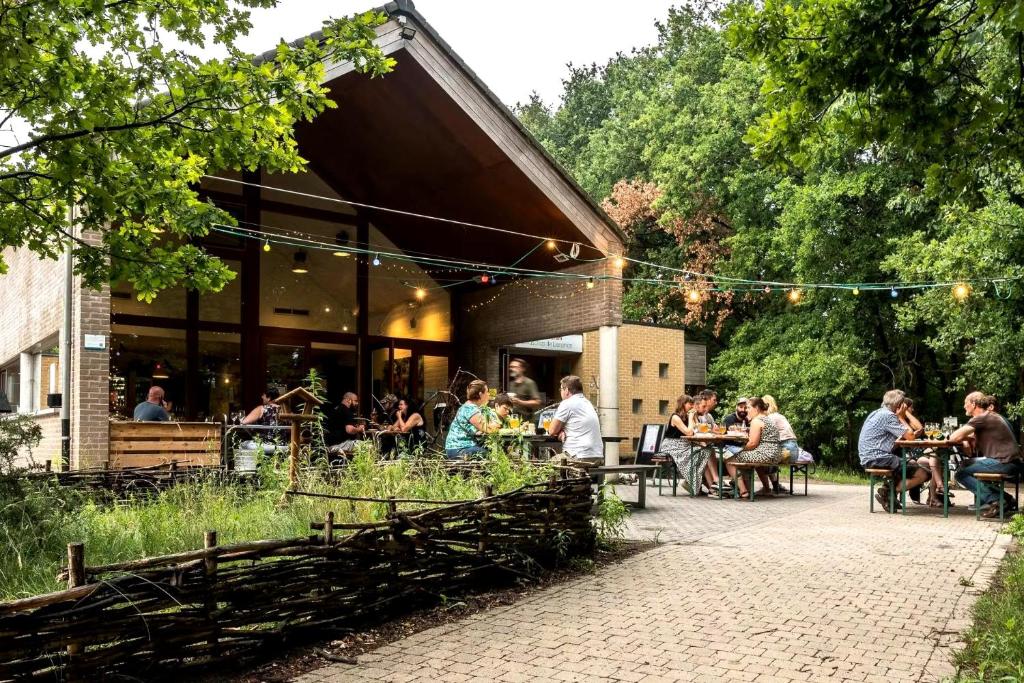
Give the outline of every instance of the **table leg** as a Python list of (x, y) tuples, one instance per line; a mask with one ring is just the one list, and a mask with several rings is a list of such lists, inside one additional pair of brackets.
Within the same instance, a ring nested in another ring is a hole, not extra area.
[(949, 455), (948, 453), (944, 456), (939, 455), (942, 462), (943, 472), (943, 514), (944, 518), (948, 518), (949, 494)]
[(907, 452), (904, 450), (901, 457), (902, 479), (900, 486), (900, 492), (901, 514), (905, 515), (906, 513), (907, 476)]
[[(718, 478), (719, 498), (724, 500), (723, 491), (724, 493), (723, 481), (724, 473), (723, 475), (724, 461), (722, 454), (723, 450), (720, 446), (717, 450), (718, 452)], [(734, 484), (734, 492), (736, 489), (735, 482)]]

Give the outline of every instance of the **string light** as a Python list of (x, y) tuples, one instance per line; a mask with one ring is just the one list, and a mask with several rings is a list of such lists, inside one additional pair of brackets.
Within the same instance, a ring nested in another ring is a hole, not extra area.
[(587, 280), (586, 287), (588, 289), (593, 289), (595, 285), (595, 282), (593, 277), (592, 277)]
[(802, 294), (800, 290), (796, 288), (789, 290), (788, 297), (791, 302), (795, 304), (799, 302), (801, 298)]
[(490, 278), (487, 274), (484, 274), (480, 276), (480, 281), (482, 284), (486, 284), (489, 282)]
[(765, 294), (769, 294), (772, 292), (772, 288), (770, 286), (766, 286), (762, 289)]
[(899, 294), (896, 288), (892, 287), (890, 291), (890, 294), (891, 298), (898, 298)]
[(380, 266), (381, 265), (381, 261), (378, 254), (375, 254), (372, 261), (372, 265), (376, 266)]
[(330, 313), (331, 311), (331, 310), (330, 306), (325, 306), (324, 308), (324, 312), (326, 313)]
[(270, 247), (269, 239), (266, 239), (263, 246), (263, 251), (266, 252), (270, 252), (271, 250), (271, 245)]
[(854, 287), (852, 290), (852, 294), (855, 296), (859, 296), (860, 292), (860, 290), (858, 287)]
[(557, 246), (555, 241), (552, 239), (548, 239), (546, 243), (547, 248), (552, 251), (556, 249)]
[(956, 300), (962, 302), (967, 299), (971, 292), (970, 287), (964, 283), (960, 283), (953, 288), (952, 293)]
[(348, 325), (343, 325), (342, 329), (344, 333), (345, 332), (348, 332), (349, 328)]
[(420, 287), (416, 289), (415, 294), (416, 299), (421, 301), (425, 299), (427, 295), (426, 290)]
[(623, 257), (617, 256), (614, 260), (615, 267), (621, 270), (625, 265), (625, 261)]
[(700, 299), (700, 293), (695, 289), (691, 289), (687, 291), (687, 299), (691, 302), (697, 303)]

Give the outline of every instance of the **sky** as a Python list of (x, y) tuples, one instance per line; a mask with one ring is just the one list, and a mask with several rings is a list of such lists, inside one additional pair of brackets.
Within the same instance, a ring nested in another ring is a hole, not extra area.
[[(416, 8), (450, 46), (508, 107), (527, 100), (535, 90), (548, 105), (557, 106), (562, 90), (562, 79), (568, 75), (568, 65), (603, 64), (615, 54), (653, 43), (657, 36), (655, 22), (666, 18), (670, 7), (686, 0), (502, 0), (415, 0)], [(257, 54), (268, 51), (282, 38), (289, 42), (317, 31), (327, 18), (354, 14), (383, 4), (384, 0), (279, 0), (277, 8), (252, 11), (253, 30), (239, 42), (240, 49)], [(28, 132), (26, 123), (17, 120), (0, 132), (0, 147), (23, 142)]]
[[(526, 101), (535, 89), (548, 104), (556, 104), (561, 93), (561, 82), (568, 72), (566, 64), (604, 63), (618, 52), (653, 43), (656, 38), (655, 21), (667, 17), (669, 7), (680, 4), (680, 0), (505, 0), (415, 0), (416, 8), (472, 70), (509, 106)], [(267, 50), (281, 38), (290, 41), (316, 31), (325, 17), (350, 14), (382, 4), (381, 0), (281, 0), (277, 8), (253, 12), (253, 30), (240, 47), (255, 54)]]

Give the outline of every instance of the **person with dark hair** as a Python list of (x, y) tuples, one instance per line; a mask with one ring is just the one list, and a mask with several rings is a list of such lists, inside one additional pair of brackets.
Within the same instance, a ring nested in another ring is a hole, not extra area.
[(711, 449), (693, 446), (685, 437), (692, 436), (696, 431), (696, 423), (695, 398), (683, 393), (677, 399), (675, 409), (665, 430), (660, 450), (669, 454), (672, 458), (676, 468), (683, 481), (684, 488), (691, 492), (699, 492), (703, 481), (710, 491), (717, 491), (716, 470), (710, 466)]
[(716, 422), (712, 412), (717, 405), (718, 401), (718, 394), (713, 390), (709, 389), (705, 389), (698, 396), (703, 405), (703, 409), (698, 419), (698, 424), (706, 424), (713, 430), (716, 426)]
[(485, 381), (477, 379), (470, 382), (466, 390), (467, 399), (459, 408), (447, 434), (445, 445), (446, 458), (454, 459), (478, 456), (485, 451), (478, 440), (481, 436), (494, 430), (487, 422), (482, 409), (489, 401), (489, 390)]
[[(281, 393), (276, 388), (268, 387), (261, 396), (261, 403), (242, 419), (241, 425), (257, 425), (271, 427), (279, 426), (279, 407), (275, 402)], [(261, 450), (268, 455), (277, 451), (282, 444), (282, 434), (277, 430), (258, 432), (253, 439), (248, 439), (240, 444), (241, 452)]]
[(491, 403), (490, 407), (487, 408), (488, 420), (501, 428), (507, 427), (509, 418), (515, 406), (514, 401), (508, 393), (499, 393)]
[(413, 403), (404, 398), (397, 398), (392, 423), (389, 428), (380, 434), (382, 453), (389, 453), (397, 450), (409, 452), (427, 440), (427, 434), (425, 430), (425, 422), (418, 408), (419, 402)]
[(529, 369), (525, 361), (520, 358), (513, 358), (508, 365), (510, 380), (508, 387), (508, 395), (512, 402), (515, 409), (525, 421), (531, 420), (535, 412), (540, 408), (542, 403), (536, 382), (527, 375)]
[(762, 419), (768, 412), (768, 405), (759, 397), (748, 398), (747, 405), (750, 424), (747, 442), (739, 453), (725, 453), (725, 463), (730, 476), (739, 488), (741, 499), (747, 495), (746, 484), (742, 477), (737, 477), (736, 462), (762, 464), (766, 467), (758, 467), (756, 471), (765, 491), (772, 491), (772, 485), (767, 474), (767, 467), (779, 463), (781, 459), (780, 431), (771, 421)]
[(275, 402), (281, 393), (275, 388), (267, 388), (261, 396), (261, 404), (254, 408), (241, 422), (244, 425), (257, 424), (267, 426), (277, 426), (279, 423), (278, 419), (279, 407)]
[(329, 436), (329, 443), (333, 444), (329, 449), (332, 455), (345, 455), (351, 453), (355, 448), (357, 441), (364, 439), (366, 431), (365, 420), (358, 415), (359, 403), (358, 394), (351, 392), (345, 392), (339, 405), (328, 414), (327, 425), (327, 432)]
[(599, 418), (593, 406), (583, 393), (583, 384), (581, 378), (572, 374), (563, 378), (560, 383), (560, 391), (562, 399), (551, 422), (550, 434), (562, 439), (564, 452), (570, 459), (593, 465), (602, 464), (604, 459), (603, 448)]

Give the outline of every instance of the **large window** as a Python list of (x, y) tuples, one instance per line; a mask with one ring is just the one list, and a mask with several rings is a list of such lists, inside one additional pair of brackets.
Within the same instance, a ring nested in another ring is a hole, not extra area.
[[(450, 297), (447, 290), (441, 287), (442, 279), (437, 280), (414, 263), (390, 258), (384, 255), (377, 258), (379, 265), (370, 265), (369, 272), (369, 322), (370, 334), (401, 339), (412, 339), (436, 341), (450, 341), (451, 334)], [(375, 227), (370, 226), (370, 250), (380, 249), (383, 254), (397, 251), (396, 246)], [(375, 256), (369, 255), (372, 263)]]
[(241, 338), (239, 334), (214, 332), (200, 332), (198, 336), (198, 356), (199, 372), (195, 414), (198, 419), (218, 421), (244, 411), (247, 407), (242, 405), (241, 388)]
[[(264, 326), (294, 329), (336, 332), (356, 332), (356, 257), (337, 255), (333, 251), (272, 245), (269, 251), (260, 251), (260, 323)], [(323, 221), (280, 216), (264, 212), (264, 221), (273, 225), (286, 224), (292, 229), (332, 244), (338, 235), (344, 233), (340, 241), (346, 244), (354, 243), (353, 228), (347, 228)], [(338, 249), (337, 254), (348, 254), (344, 249)]]
[(156, 385), (163, 388), (167, 399), (172, 405), (172, 415), (177, 419), (184, 419), (187, 387), (187, 359), (185, 330), (113, 325), (111, 329), (110, 368), (111, 412), (122, 417), (130, 418), (136, 405), (146, 399), (150, 387)]
[(181, 319), (186, 318), (186, 309), (187, 295), (184, 287), (177, 287), (161, 291), (152, 302), (140, 301), (134, 289), (127, 283), (115, 283), (111, 288), (111, 313), (116, 314), (122, 314)]
[(199, 304), (198, 317), (200, 321), (209, 321), (221, 323), (241, 323), (241, 275), (242, 267), (240, 261), (223, 259), (224, 263), (236, 274), (235, 278), (226, 284), (220, 292), (203, 294), (199, 296)]

